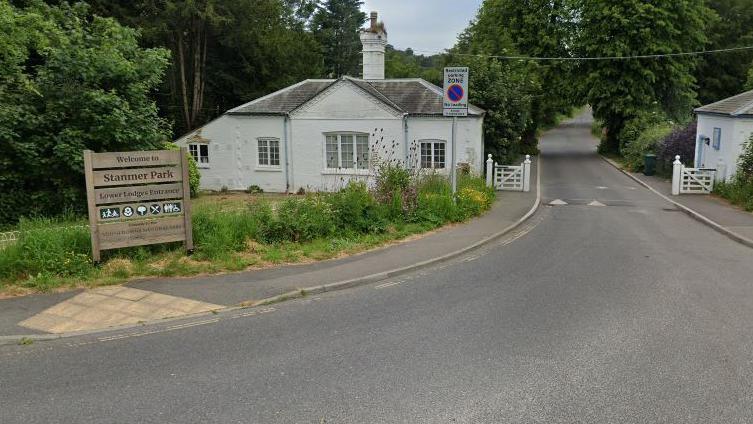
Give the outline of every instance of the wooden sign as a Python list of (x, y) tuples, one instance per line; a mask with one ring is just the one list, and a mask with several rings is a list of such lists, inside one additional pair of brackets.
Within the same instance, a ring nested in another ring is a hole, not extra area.
[(95, 153), (85, 149), (84, 154), (88, 209), (94, 262), (100, 262), (100, 250), (170, 242), (183, 241), (188, 252), (193, 250), (191, 219), (190, 191), (188, 177), (187, 150), (183, 148), (179, 151), (151, 151)]

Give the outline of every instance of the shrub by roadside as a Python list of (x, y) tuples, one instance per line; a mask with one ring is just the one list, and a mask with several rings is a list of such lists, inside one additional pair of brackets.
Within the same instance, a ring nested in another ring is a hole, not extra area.
[(737, 172), (730, 182), (719, 182), (715, 185), (714, 192), (727, 199), (732, 203), (741, 206), (747, 211), (753, 211), (753, 133), (743, 147), (743, 150), (738, 162)]
[(482, 213), (490, 207), (494, 199), (494, 190), (485, 187), (484, 179), (462, 174), (458, 180), (458, 193), (454, 201), (447, 177), (432, 174), (419, 177), (394, 166), (378, 176), (374, 189), (369, 190), (365, 183), (351, 183), (337, 193), (314, 193), (301, 198), (287, 198), (273, 205), (267, 202), (255, 202), (244, 208), (228, 210), (219, 204), (201, 204), (194, 208), (193, 221), (195, 252), (194, 257), (186, 257), (179, 244), (147, 246), (103, 252), (104, 264), (98, 267), (91, 263), (88, 227), (85, 221), (63, 221), (44, 219), (24, 220), (18, 228), (20, 236), (17, 242), (0, 251), (0, 286), (45, 290), (61, 286), (110, 284), (137, 276), (166, 276), (237, 270), (277, 263), (331, 258), (343, 253), (353, 253), (413, 234), (423, 232), (450, 222), (459, 222)]

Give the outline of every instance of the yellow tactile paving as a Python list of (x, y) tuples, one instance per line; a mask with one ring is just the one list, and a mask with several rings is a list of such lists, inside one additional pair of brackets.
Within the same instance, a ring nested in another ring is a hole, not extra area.
[(33, 329), (54, 333), (92, 330), (159, 319), (209, 311), (222, 308), (222, 306), (148, 291), (119, 286), (112, 286), (87, 291), (53, 306), (30, 318), (19, 323), (19, 325)]

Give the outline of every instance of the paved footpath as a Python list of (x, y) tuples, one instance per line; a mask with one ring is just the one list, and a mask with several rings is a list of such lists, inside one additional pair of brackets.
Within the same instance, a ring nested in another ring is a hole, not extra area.
[(369, 278), (374, 281), (388, 277), (380, 275), (452, 254), (481, 241), (513, 225), (531, 210), (536, 201), (536, 178), (538, 163), (534, 158), (532, 172), (532, 191), (528, 193), (512, 192), (499, 192), (497, 202), (488, 213), (467, 223), (450, 226), (420, 238), (341, 259), (324, 261), (311, 264), (283, 266), (275, 268), (219, 275), (184, 278), (162, 278), (138, 280), (125, 285), (0, 300), (0, 337), (33, 334), (56, 334), (88, 331), (117, 326), (134, 324), (204, 312), (242, 304), (249, 304), (306, 288), (347, 281), (356, 282), (360, 279)]
[(629, 172), (630, 175), (677, 203), (705, 217), (731, 232), (746, 239), (753, 240), (753, 214), (735, 206), (719, 196), (713, 195), (706, 195), (690, 194), (675, 196), (671, 195), (671, 179), (667, 179), (657, 176), (646, 176), (641, 173)]

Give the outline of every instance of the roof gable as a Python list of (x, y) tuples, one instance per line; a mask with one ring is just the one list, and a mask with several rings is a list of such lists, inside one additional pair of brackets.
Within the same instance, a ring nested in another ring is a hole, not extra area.
[(699, 108), (695, 109), (696, 113), (700, 113), (728, 115), (733, 117), (742, 116), (753, 116), (753, 90), (748, 91)]
[(402, 116), (403, 112), (397, 107), (390, 104), (389, 100), (378, 95), (344, 78), (331, 85), (311, 99), (289, 113), (298, 118), (329, 118), (352, 119), (381, 118), (393, 118)]

